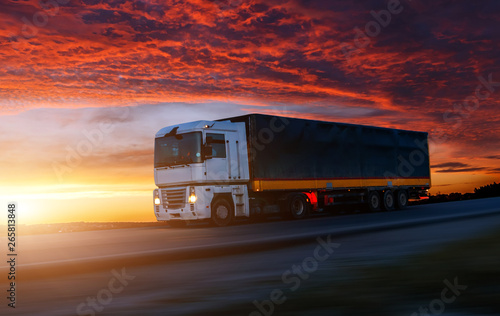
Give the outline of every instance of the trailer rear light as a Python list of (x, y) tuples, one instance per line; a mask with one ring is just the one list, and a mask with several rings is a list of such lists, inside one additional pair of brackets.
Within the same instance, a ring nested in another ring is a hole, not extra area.
[(303, 192), (303, 194), (305, 194), (307, 198), (306, 197), (306, 201), (312, 205), (313, 206), (313, 210), (316, 210), (318, 206), (318, 203), (316, 194), (313, 192)]

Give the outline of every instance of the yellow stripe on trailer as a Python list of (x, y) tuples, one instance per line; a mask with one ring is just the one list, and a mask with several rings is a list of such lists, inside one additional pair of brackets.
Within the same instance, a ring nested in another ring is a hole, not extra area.
[(278, 180), (269, 180), (265, 179), (259, 180), (254, 180), (252, 183), (252, 188), (256, 191), (281, 190), (307, 190), (314, 189), (337, 188), (351, 188), (374, 187), (408, 186), (421, 186), (430, 187), (430, 178), (398, 178), (394, 179), (378, 178), (370, 178), (366, 179), (360, 178), (354, 179), (316, 179), (294, 180), (286, 180), (282, 179)]

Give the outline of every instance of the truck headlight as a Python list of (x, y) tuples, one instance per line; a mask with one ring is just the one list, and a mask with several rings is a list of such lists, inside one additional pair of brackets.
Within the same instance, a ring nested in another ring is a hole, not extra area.
[(193, 192), (189, 197), (189, 203), (195, 203), (197, 200), (197, 198), (195, 194)]
[(155, 197), (154, 202), (155, 205), (160, 205), (161, 203), (160, 198), (159, 197)]

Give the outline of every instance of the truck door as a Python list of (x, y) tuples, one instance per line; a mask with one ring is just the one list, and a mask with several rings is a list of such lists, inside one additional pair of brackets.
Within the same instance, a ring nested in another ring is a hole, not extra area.
[(238, 139), (238, 132), (227, 132), (226, 135), (226, 148), (227, 152), (228, 174), (228, 179), (237, 180), (241, 179), (242, 175), (240, 145)]
[(207, 174), (206, 176), (208, 180), (219, 182), (226, 182), (232, 180), (237, 180), (241, 178), (240, 155), (237, 140), (237, 133), (233, 132), (228, 132), (222, 133), (215, 132), (206, 134), (206, 144), (212, 147), (212, 158), (207, 160), (206, 159)]
[(225, 182), (229, 180), (228, 170), (227, 155), (226, 135), (223, 133), (206, 133), (206, 144), (212, 147), (212, 158), (206, 160), (206, 177), (208, 181)]

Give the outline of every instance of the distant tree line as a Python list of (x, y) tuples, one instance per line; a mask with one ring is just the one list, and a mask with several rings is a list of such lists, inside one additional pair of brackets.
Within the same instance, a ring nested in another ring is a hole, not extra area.
[(428, 203), (439, 202), (454, 201), (476, 199), (481, 198), (496, 197), (500, 197), (500, 182), (498, 185), (495, 181), (494, 183), (479, 187), (474, 189), (474, 193), (466, 193), (464, 194), (456, 192), (448, 194), (444, 194), (430, 195), (428, 200), (422, 201)]

